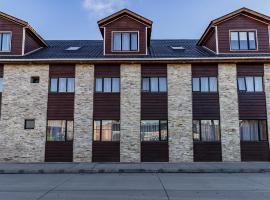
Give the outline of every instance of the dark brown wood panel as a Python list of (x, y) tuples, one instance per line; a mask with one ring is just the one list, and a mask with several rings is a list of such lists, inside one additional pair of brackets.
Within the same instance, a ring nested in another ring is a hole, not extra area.
[(57, 77), (71, 78), (75, 78), (75, 67), (74, 65), (70, 65), (60, 64), (58, 65), (51, 65), (49, 70), (49, 74), (50, 78), (54, 77), (59, 78)]
[(194, 120), (199, 119), (218, 119), (220, 118), (220, 114), (219, 97), (218, 93), (199, 93), (193, 92), (193, 102), (192, 106), (193, 114), (193, 118)]
[(120, 162), (120, 142), (98, 142), (94, 141), (93, 143), (92, 150), (92, 161), (95, 162)]
[(75, 94), (73, 93), (49, 93), (48, 96), (47, 120), (73, 120), (74, 118), (74, 98)]
[(95, 69), (94, 71), (95, 77), (120, 77), (120, 65), (114, 64), (110, 64), (106, 65), (95, 65)]
[(241, 63), (242, 64), (237, 64), (237, 76), (262, 76), (263, 78), (264, 74), (264, 68), (263, 64)]
[(230, 41), (229, 30), (241, 30), (245, 29), (252, 30), (257, 30), (257, 41), (259, 45), (258, 50), (259, 51), (233, 51), (233, 53), (237, 52), (241, 52), (243, 53), (247, 52), (262, 53), (268, 53), (270, 52), (269, 45), (269, 38), (268, 25), (257, 20), (248, 17), (241, 14), (222, 23), (218, 25), (218, 32), (219, 48), (219, 52), (222, 53), (231, 53), (230, 50)]
[(192, 67), (192, 77), (196, 77), (211, 76), (218, 76), (218, 68), (217, 64), (193, 64)]
[(216, 40), (215, 33), (215, 29), (213, 28), (209, 33), (209, 35), (208, 35), (203, 43), (203, 47), (204, 46), (213, 51), (216, 52)]
[(269, 143), (267, 142), (246, 142), (242, 141), (241, 144), (241, 157), (242, 161), (269, 161)]
[(195, 142), (193, 143), (194, 147), (194, 162), (215, 162), (222, 161), (222, 157), (221, 142)]
[(267, 119), (266, 104), (266, 100), (264, 91), (260, 93), (240, 93), (238, 94), (239, 108), (239, 119)]
[(40, 42), (34, 35), (30, 33), (31, 32), (27, 30), (25, 36), (25, 53), (28, 53), (40, 48), (41, 47), (44, 45), (40, 44)]
[(0, 77), (3, 77), (4, 73), (4, 67), (1, 63), (0, 65)]
[(168, 142), (166, 141), (158, 141), (154, 142), (141, 142), (141, 162), (167, 162), (169, 161), (169, 157)]
[(141, 119), (146, 120), (166, 119), (168, 118), (168, 94), (166, 93), (152, 93), (142, 92), (141, 95)]
[(45, 162), (72, 162), (73, 160), (73, 142), (46, 142), (45, 151)]
[(167, 66), (165, 65), (142, 65), (141, 72), (141, 76), (144, 77), (167, 77)]
[(120, 120), (120, 93), (95, 93), (94, 98), (94, 106), (93, 113), (94, 119), (111, 120), (111, 119)]

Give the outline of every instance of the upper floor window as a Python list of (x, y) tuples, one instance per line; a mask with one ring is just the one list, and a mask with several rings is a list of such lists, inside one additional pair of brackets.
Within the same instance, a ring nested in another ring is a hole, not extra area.
[(263, 78), (258, 76), (259, 77), (248, 76), (246, 77), (238, 77), (238, 90), (241, 92), (263, 92)]
[(10, 52), (11, 50), (11, 33), (0, 32), (0, 52)]
[(167, 141), (168, 137), (168, 133), (167, 120), (142, 120), (141, 123), (141, 141)]
[(192, 84), (193, 92), (217, 92), (217, 77), (199, 77), (195, 78), (192, 78)]
[(138, 32), (113, 32), (113, 51), (138, 51)]
[(194, 141), (220, 141), (220, 131), (219, 120), (193, 120), (193, 137)]
[(233, 31), (231, 32), (230, 33), (230, 40), (231, 50), (255, 50), (257, 49), (256, 32), (254, 31), (242, 31), (236, 32), (238, 31)]
[(240, 120), (240, 133), (241, 141), (267, 141), (267, 124), (266, 120)]
[(61, 142), (69, 141), (73, 141), (74, 130), (73, 127), (73, 121), (61, 120), (48, 120), (47, 125), (47, 141), (63, 141)]
[(3, 78), (1, 76), (0, 81), (0, 93), (2, 93), (3, 89)]
[(120, 121), (118, 120), (95, 120), (94, 123), (94, 141), (120, 141)]
[(165, 77), (151, 77), (149, 78), (147, 77), (142, 79), (142, 91), (145, 92), (167, 92), (167, 78)]
[(50, 92), (69, 93), (73, 93), (75, 90), (75, 78), (51, 78), (50, 83)]
[(111, 92), (116, 93), (120, 92), (120, 78), (96, 78), (95, 83), (95, 90), (96, 92), (113, 93)]

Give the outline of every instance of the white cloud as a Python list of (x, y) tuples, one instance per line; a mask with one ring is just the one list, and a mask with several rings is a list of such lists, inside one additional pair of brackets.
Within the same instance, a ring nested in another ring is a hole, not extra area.
[(100, 16), (105, 16), (121, 9), (126, 5), (126, 0), (84, 0), (83, 3), (84, 8), (92, 13), (92, 14)]

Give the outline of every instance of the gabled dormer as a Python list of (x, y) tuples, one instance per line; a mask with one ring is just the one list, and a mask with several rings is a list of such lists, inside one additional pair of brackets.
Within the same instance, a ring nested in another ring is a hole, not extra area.
[(103, 37), (104, 45), (104, 55), (121, 55), (125, 54), (146, 55), (148, 54), (148, 49), (150, 42), (152, 25), (152, 21), (145, 18), (127, 9), (124, 9), (101, 20), (98, 23), (101, 33)]
[(0, 56), (21, 56), (35, 51), (43, 47), (47, 47), (46, 43), (39, 34), (37, 34), (35, 30), (26, 22), (4, 13), (0, 12)]
[(266, 53), (270, 53), (270, 17), (269, 17), (246, 8), (242, 8), (212, 21), (198, 42), (198, 45), (204, 46), (217, 54), (236, 54), (243, 53), (247, 54)]

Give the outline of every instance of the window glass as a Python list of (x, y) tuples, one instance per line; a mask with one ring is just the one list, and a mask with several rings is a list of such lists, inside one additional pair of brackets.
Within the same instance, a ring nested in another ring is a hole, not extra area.
[(158, 92), (158, 78), (152, 78), (150, 79), (151, 81), (151, 85), (150, 83), (151, 87), (151, 92)]
[(138, 50), (138, 34), (136, 33), (131, 33), (131, 50), (134, 51)]
[(201, 92), (208, 92), (209, 90), (209, 88), (208, 77), (201, 77)]
[(106, 92), (111, 92), (111, 78), (104, 78), (104, 87), (103, 85), (104, 89), (103, 91)]
[(238, 32), (231, 32), (231, 49), (234, 50), (238, 50), (239, 49), (238, 36)]
[(51, 78), (50, 89), (51, 92), (57, 92), (58, 90), (58, 79), (56, 78)]
[(129, 51), (130, 49), (130, 33), (122, 33), (122, 50), (125, 51)]
[(25, 129), (34, 129), (35, 127), (35, 120), (31, 119), (32, 120), (25, 120)]
[(247, 32), (239, 32), (240, 42), (240, 49), (243, 50), (247, 50), (248, 48), (248, 47)]
[(193, 139), (196, 140), (200, 140), (200, 121), (198, 120), (193, 120), (193, 127), (192, 125), (193, 133)]
[(210, 77), (209, 80), (209, 85), (210, 83), (209, 87), (211, 92), (217, 92), (217, 78), (215, 77)]
[(2, 33), (2, 40), (1, 47), (1, 51), (10, 51), (10, 46), (11, 34), (9, 33)]
[(3, 78), (0, 78), (0, 93), (3, 92)]
[(75, 79), (73, 78), (69, 78), (67, 79), (68, 83), (67, 88), (67, 92), (74, 92), (75, 86)]
[(246, 89), (245, 82), (245, 78), (243, 77), (239, 77), (238, 80), (238, 89), (241, 91), (245, 91)]
[(48, 120), (47, 133), (47, 141), (65, 141), (65, 131), (66, 121), (62, 120)]
[(260, 140), (265, 141), (269, 140), (268, 139), (267, 132), (267, 121), (265, 120), (259, 120), (259, 134), (260, 134), (259, 136)]
[(120, 78), (112, 78), (112, 92), (120, 92)]
[(120, 141), (120, 121), (112, 121), (112, 141)]
[(141, 123), (141, 140), (144, 141), (159, 141), (159, 120), (142, 120)]
[(101, 133), (102, 137), (102, 141), (111, 141), (112, 139), (112, 121), (110, 120), (102, 120), (102, 126), (101, 124), (102, 128), (101, 126), (102, 135)]
[(201, 120), (201, 141), (219, 141), (219, 121), (217, 120)]
[(193, 89), (194, 92), (199, 91), (200, 91), (200, 78), (193, 78), (192, 81), (193, 81), (192, 85)]
[(94, 141), (100, 141), (101, 137), (100, 139), (101, 130), (100, 128), (101, 126), (101, 121), (99, 120), (95, 120), (94, 123)]
[(102, 92), (102, 78), (96, 78), (96, 92)]
[(257, 49), (256, 45), (255, 32), (248, 32), (249, 38), (249, 49)]
[(161, 136), (160, 137), (161, 141), (167, 141), (168, 137), (167, 139), (168, 135), (168, 133), (167, 120), (161, 120), (160, 123), (160, 134)]
[(240, 132), (241, 140), (244, 141), (258, 141), (259, 139), (259, 132), (258, 121), (256, 120), (241, 120), (240, 123)]
[(262, 77), (254, 77), (255, 85), (255, 91), (258, 92), (262, 92), (263, 90), (263, 86)]
[(67, 138), (66, 136), (67, 141), (73, 141), (74, 135), (74, 129), (73, 125), (74, 127), (74, 122), (72, 121), (67, 121)]
[(166, 92), (167, 90), (167, 79), (164, 77), (160, 77), (159, 80), (159, 91), (162, 92)]
[(143, 89), (141, 90), (145, 91), (149, 91), (150, 87), (150, 79), (148, 78), (143, 78), (143, 87), (142, 85)]
[(254, 81), (253, 77), (247, 77), (245, 78), (246, 80), (246, 88), (248, 92), (254, 92)]
[(121, 33), (114, 32), (116, 33), (113, 33), (114, 40), (113, 41), (113, 50), (117, 51), (121, 51)]
[(65, 78), (59, 78), (59, 92), (66, 92), (67, 90), (67, 82), (66, 84), (67, 79)]

